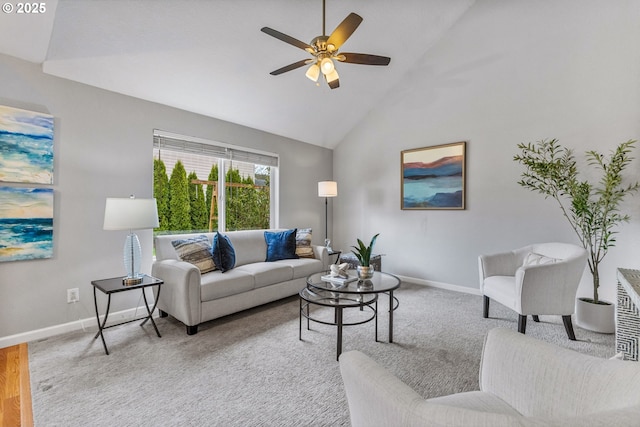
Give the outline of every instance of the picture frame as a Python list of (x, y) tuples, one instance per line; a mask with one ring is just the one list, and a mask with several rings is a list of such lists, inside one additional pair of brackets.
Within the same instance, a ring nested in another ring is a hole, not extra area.
[(0, 105), (0, 182), (9, 183), (23, 183), (53, 185), (54, 129), (54, 117), (48, 114)]
[(53, 238), (54, 190), (49, 188), (4, 187), (3, 185), (0, 189), (0, 262), (49, 258), (53, 258)]
[(458, 142), (401, 151), (401, 196), (400, 201), (402, 210), (435, 210), (440, 209), (465, 210), (466, 190), (466, 141)]

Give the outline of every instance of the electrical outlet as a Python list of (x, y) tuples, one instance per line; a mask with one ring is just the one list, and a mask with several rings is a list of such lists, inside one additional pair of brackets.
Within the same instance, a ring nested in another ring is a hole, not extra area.
[(79, 301), (79, 288), (74, 288), (70, 289), (67, 289), (67, 303), (74, 303)]

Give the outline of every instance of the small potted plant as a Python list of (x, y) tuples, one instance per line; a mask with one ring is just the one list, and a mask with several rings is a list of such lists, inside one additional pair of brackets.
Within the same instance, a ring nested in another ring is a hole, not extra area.
[(374, 244), (376, 240), (380, 233), (374, 235), (369, 245), (367, 246), (359, 239), (357, 239), (358, 246), (351, 246), (355, 250), (350, 251), (355, 255), (358, 260), (360, 264), (357, 268), (358, 277), (362, 279), (370, 278), (373, 276), (374, 268), (370, 266), (370, 261)]
[(518, 144), (521, 153), (513, 158), (526, 167), (519, 185), (556, 200), (582, 245), (589, 253), (588, 264), (593, 280), (593, 298), (579, 298), (576, 307), (576, 319), (579, 326), (598, 332), (610, 333), (614, 331), (614, 305), (599, 298), (600, 273), (599, 266), (609, 249), (616, 244), (616, 228), (620, 223), (629, 221), (629, 215), (621, 212), (622, 203), (626, 196), (638, 191), (640, 185), (637, 181), (626, 185), (623, 179), (623, 172), (632, 160), (631, 154), (635, 141), (631, 140), (620, 144), (610, 154), (609, 158), (595, 151), (587, 151), (587, 165), (600, 171), (601, 175), (598, 185), (579, 179), (577, 163), (571, 150), (560, 145), (556, 139), (548, 141), (544, 140), (534, 144)]

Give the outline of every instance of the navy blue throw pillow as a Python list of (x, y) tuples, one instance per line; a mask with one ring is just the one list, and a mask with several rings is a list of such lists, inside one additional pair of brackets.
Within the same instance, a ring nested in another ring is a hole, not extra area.
[(293, 229), (289, 230), (276, 232), (266, 231), (264, 233), (265, 239), (267, 246), (267, 254), (266, 261), (269, 262), (286, 259), (295, 259), (300, 258), (296, 254), (296, 235), (297, 229)]
[(228, 236), (223, 235), (218, 232), (214, 237), (212, 248), (212, 257), (217, 268), (223, 273), (232, 269), (235, 265), (235, 251)]

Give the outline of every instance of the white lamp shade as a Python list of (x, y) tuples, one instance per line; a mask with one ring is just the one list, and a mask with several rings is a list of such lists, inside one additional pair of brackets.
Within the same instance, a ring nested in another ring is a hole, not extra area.
[(320, 72), (320, 68), (317, 64), (313, 63), (308, 69), (305, 75), (311, 80), (315, 82), (318, 80)]
[(156, 199), (116, 198), (106, 198), (104, 221), (103, 230), (122, 230), (145, 229), (155, 228), (159, 226)]
[(318, 197), (337, 197), (338, 193), (337, 186), (337, 182), (333, 181), (323, 181), (318, 183)]

